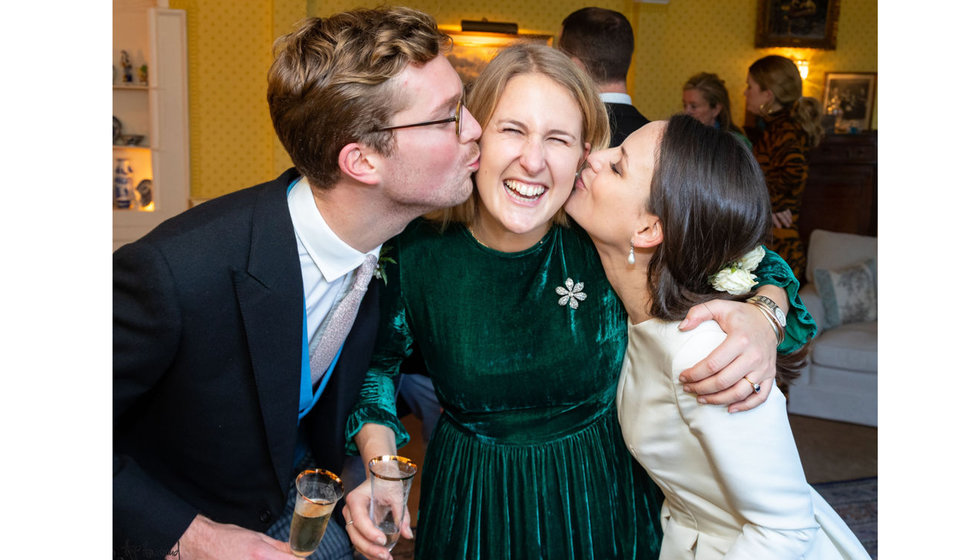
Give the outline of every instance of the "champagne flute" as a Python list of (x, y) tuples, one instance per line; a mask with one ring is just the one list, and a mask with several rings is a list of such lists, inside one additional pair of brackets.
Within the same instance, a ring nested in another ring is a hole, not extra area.
[(344, 495), (343, 485), (340, 478), (330, 471), (322, 469), (313, 469), (301, 472), (295, 479), (297, 494), (290, 530), (290, 547), (294, 556), (305, 557), (313, 553), (319, 545), (337, 501)]
[(417, 471), (417, 465), (407, 458), (391, 455), (372, 458), (368, 465), (371, 477), (371, 490), (370, 513), (373, 523), (386, 534), (386, 547), (390, 551), (397, 542), (404, 517), (407, 512), (407, 502), (413, 477)]

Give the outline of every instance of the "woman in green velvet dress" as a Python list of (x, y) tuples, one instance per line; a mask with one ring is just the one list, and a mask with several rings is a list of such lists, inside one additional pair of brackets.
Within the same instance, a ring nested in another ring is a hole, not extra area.
[[(608, 141), (608, 124), (603, 107), (589, 79), (560, 52), (540, 45), (509, 48), (492, 61), (474, 85), (467, 106), (483, 127), (481, 164), (472, 200), (437, 220), (417, 220), (389, 244), (394, 261), (386, 267), (387, 287), (382, 300), (382, 329), (361, 398), (348, 423), (348, 433), (365, 457), (392, 452), (408, 440), (395, 411), (393, 378), (409, 352), (420, 352), (444, 411), (428, 445), (421, 482), (421, 500), (416, 539), (416, 559), (656, 558), (659, 550), (659, 491), (626, 450), (616, 417), (615, 396), (627, 338), (625, 312), (604, 275), (594, 247), (585, 232), (573, 224), (565, 226), (562, 209), (590, 147), (603, 148)], [(366, 487), (350, 491), (344, 513), (354, 547), (372, 558), (385, 558), (384, 548), (368, 543), (382, 537), (366, 517)], [(743, 319), (751, 339), (774, 348), (775, 335), (763, 316), (748, 304), (732, 304), (747, 307)], [(761, 267), (763, 281), (788, 286), (797, 307), (796, 285), (785, 264), (771, 253)], [(732, 382), (740, 392), (748, 384)], [(745, 391), (727, 401), (744, 399)]]

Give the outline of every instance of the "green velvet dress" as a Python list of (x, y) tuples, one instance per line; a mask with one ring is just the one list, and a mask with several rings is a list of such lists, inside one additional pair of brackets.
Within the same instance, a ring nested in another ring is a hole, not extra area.
[[(389, 244), (396, 264), (389, 264), (378, 341), (361, 398), (348, 423), (349, 438), (367, 421), (392, 427), (399, 448), (408, 438), (395, 413), (393, 379), (407, 354), (420, 351), (444, 411), (427, 449), (421, 483), (421, 501), (416, 537), (416, 559), (572, 559), (657, 558), (661, 534), (658, 515), (662, 494), (625, 448), (615, 409), (617, 383), (627, 343), (626, 314), (605, 276), (592, 242), (580, 227), (552, 228), (538, 245), (519, 253), (501, 253), (479, 244), (464, 226), (454, 225), (441, 235), (428, 222), (416, 221)], [(760, 268), (774, 260), (771, 252)]]

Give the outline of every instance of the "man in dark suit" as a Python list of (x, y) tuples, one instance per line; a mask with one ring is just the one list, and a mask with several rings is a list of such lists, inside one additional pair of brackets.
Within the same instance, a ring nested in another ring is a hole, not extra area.
[[(288, 527), (288, 501), (295, 476), (305, 462), (340, 473), (344, 460), (344, 429), (349, 411), (356, 401), (373, 346), (377, 324), (377, 279), (366, 290), (352, 326), (339, 326), (331, 319), (361, 268), (360, 286), (369, 280), (382, 243), (423, 213), (462, 202), (471, 192), (470, 174), (478, 168), (480, 126), (462, 105), (462, 83), (443, 54), (449, 43), (430, 16), (407, 8), (381, 8), (310, 19), (276, 42), (277, 53), (269, 73), (268, 103), (276, 133), (296, 166), (274, 180), (221, 197), (189, 210), (114, 253), (113, 332), (113, 541), (115, 558), (198, 558), (292, 558), (288, 544), (264, 534), (276, 525)], [(340, 542), (338, 553), (320, 557), (351, 557), (350, 545), (341, 523), (330, 521), (326, 541)], [(323, 330), (344, 344), (330, 355), (313, 357)]]
[(618, 146), (633, 132), (649, 122), (633, 105), (626, 89), (627, 76), (634, 48), (633, 30), (627, 18), (619, 12), (595, 7), (587, 7), (574, 12), (563, 20), (558, 46), (588, 73), (598, 85), (609, 116), (611, 131), (611, 147)]

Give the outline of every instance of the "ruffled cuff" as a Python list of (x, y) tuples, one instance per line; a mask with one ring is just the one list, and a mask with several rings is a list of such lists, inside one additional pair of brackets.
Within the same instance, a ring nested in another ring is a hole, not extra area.
[(371, 423), (386, 426), (394, 432), (395, 436), (396, 448), (401, 448), (410, 441), (410, 436), (397, 416), (380, 407), (366, 406), (355, 409), (348, 418), (346, 451), (347, 455), (355, 455), (359, 452), (353, 438), (365, 424)]
[(396, 397), (393, 379), (388, 374), (374, 370), (369, 370), (361, 389), (360, 399), (348, 417), (346, 428), (346, 451), (350, 456), (359, 453), (353, 438), (367, 422), (389, 427), (395, 434), (396, 449), (408, 443), (410, 437), (398, 417), (396, 407)]
[(789, 266), (778, 254), (766, 248), (766, 256), (754, 272), (758, 280), (757, 286), (772, 285), (783, 288), (786, 292), (789, 303), (789, 310), (786, 314), (787, 318), (784, 341), (780, 344), (777, 350), (779, 354), (788, 354), (796, 351), (817, 334), (817, 324), (807, 309), (799, 293), (800, 284)]

